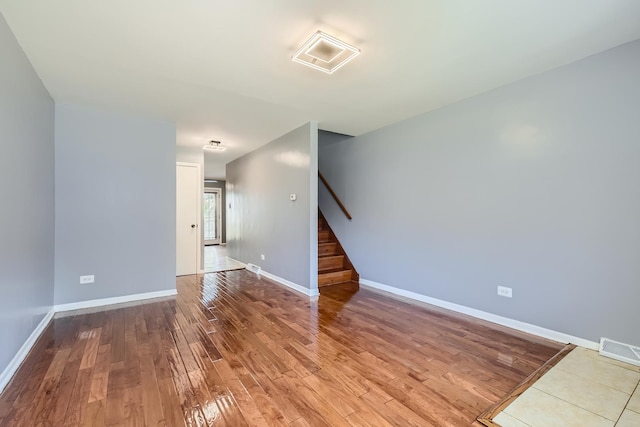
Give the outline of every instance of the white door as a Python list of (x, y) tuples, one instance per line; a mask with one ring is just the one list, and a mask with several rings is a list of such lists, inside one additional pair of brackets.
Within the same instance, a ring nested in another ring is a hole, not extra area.
[(176, 166), (176, 192), (177, 196), (176, 225), (176, 272), (177, 276), (194, 274), (198, 273), (198, 268), (200, 249), (200, 229), (199, 225), (200, 219), (201, 180), (200, 165), (178, 162)]

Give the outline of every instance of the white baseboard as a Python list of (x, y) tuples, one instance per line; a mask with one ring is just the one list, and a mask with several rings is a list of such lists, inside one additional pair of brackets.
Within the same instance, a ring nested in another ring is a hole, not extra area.
[[(259, 275), (261, 275), (283, 285), (303, 294), (310, 297), (314, 297), (319, 295), (318, 289), (311, 289), (304, 287), (280, 277), (260, 269)], [(230, 257), (228, 257), (232, 260), (242, 265), (243, 267), (247, 268), (248, 264), (244, 263)], [(254, 266), (259, 268), (259, 266)]]
[[(318, 289), (310, 289), (302, 286), (260, 269), (259, 275), (261, 275), (283, 285), (303, 294), (310, 297), (314, 297), (319, 295)], [(242, 267), (247, 268), (249, 264), (243, 262), (233, 258), (229, 257), (228, 258), (237, 263), (241, 265)], [(259, 268), (259, 266), (255, 266)]]
[(152, 292), (128, 295), (124, 296), (99, 299), (56, 305), (54, 307), (54, 312), (61, 312), (81, 309), (97, 307), (123, 303), (141, 300), (171, 296), (177, 295), (177, 289), (171, 289), (169, 290)]
[(237, 263), (242, 265), (242, 267), (246, 268), (247, 264), (233, 258), (229, 257), (226, 257)]
[(260, 275), (261, 275), (281, 284), (303, 294), (310, 297), (314, 297), (319, 295), (318, 289), (311, 289), (304, 287), (280, 277), (267, 272), (261, 269)]
[(599, 343), (591, 341), (570, 335), (512, 319), (468, 307), (449, 302), (413, 292), (390, 286), (364, 279), (360, 279), (359, 283), (364, 286), (383, 291), (403, 297), (433, 305), (494, 323), (527, 333), (563, 343), (569, 343), (595, 350), (599, 350)]
[(55, 305), (45, 316), (24, 343), (8, 365), (0, 375), (0, 393), (2, 392), (22, 363), (35, 343), (46, 328), (53, 317), (54, 313), (80, 309), (97, 307), (148, 299), (172, 296), (177, 294), (176, 288), (171, 290), (152, 292), (116, 297), (92, 300), (65, 304)]
[(30, 335), (7, 366), (0, 375), (0, 393), (2, 392), (22, 363), (35, 343), (46, 328), (56, 312), (52, 308), (43, 318)]

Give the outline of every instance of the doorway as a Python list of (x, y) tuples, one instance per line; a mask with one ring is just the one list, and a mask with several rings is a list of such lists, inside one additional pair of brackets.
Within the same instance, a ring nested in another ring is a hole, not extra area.
[(204, 223), (204, 245), (213, 245), (221, 243), (221, 225), (222, 221), (221, 214), (222, 209), (221, 198), (221, 189), (217, 188), (205, 188), (204, 195), (203, 213)]

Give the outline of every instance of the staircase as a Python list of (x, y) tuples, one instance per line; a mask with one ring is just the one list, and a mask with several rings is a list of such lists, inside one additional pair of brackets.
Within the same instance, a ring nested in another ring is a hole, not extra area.
[(318, 219), (318, 287), (328, 286), (343, 283), (355, 282), (357, 284), (359, 279), (359, 275), (353, 267), (344, 250), (329, 226), (321, 212), (319, 212)]

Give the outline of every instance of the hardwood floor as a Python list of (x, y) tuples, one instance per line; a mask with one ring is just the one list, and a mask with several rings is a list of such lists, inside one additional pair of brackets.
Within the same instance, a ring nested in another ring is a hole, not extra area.
[(315, 302), (244, 270), (178, 278), (178, 297), (141, 305), (56, 318), (45, 332), (0, 398), (0, 426), (204, 425), (219, 426), (454, 426), (477, 425), (475, 418), (498, 401), (564, 346), (558, 343), (547, 341), (446, 311), (405, 303), (368, 290), (343, 285), (326, 288)]

